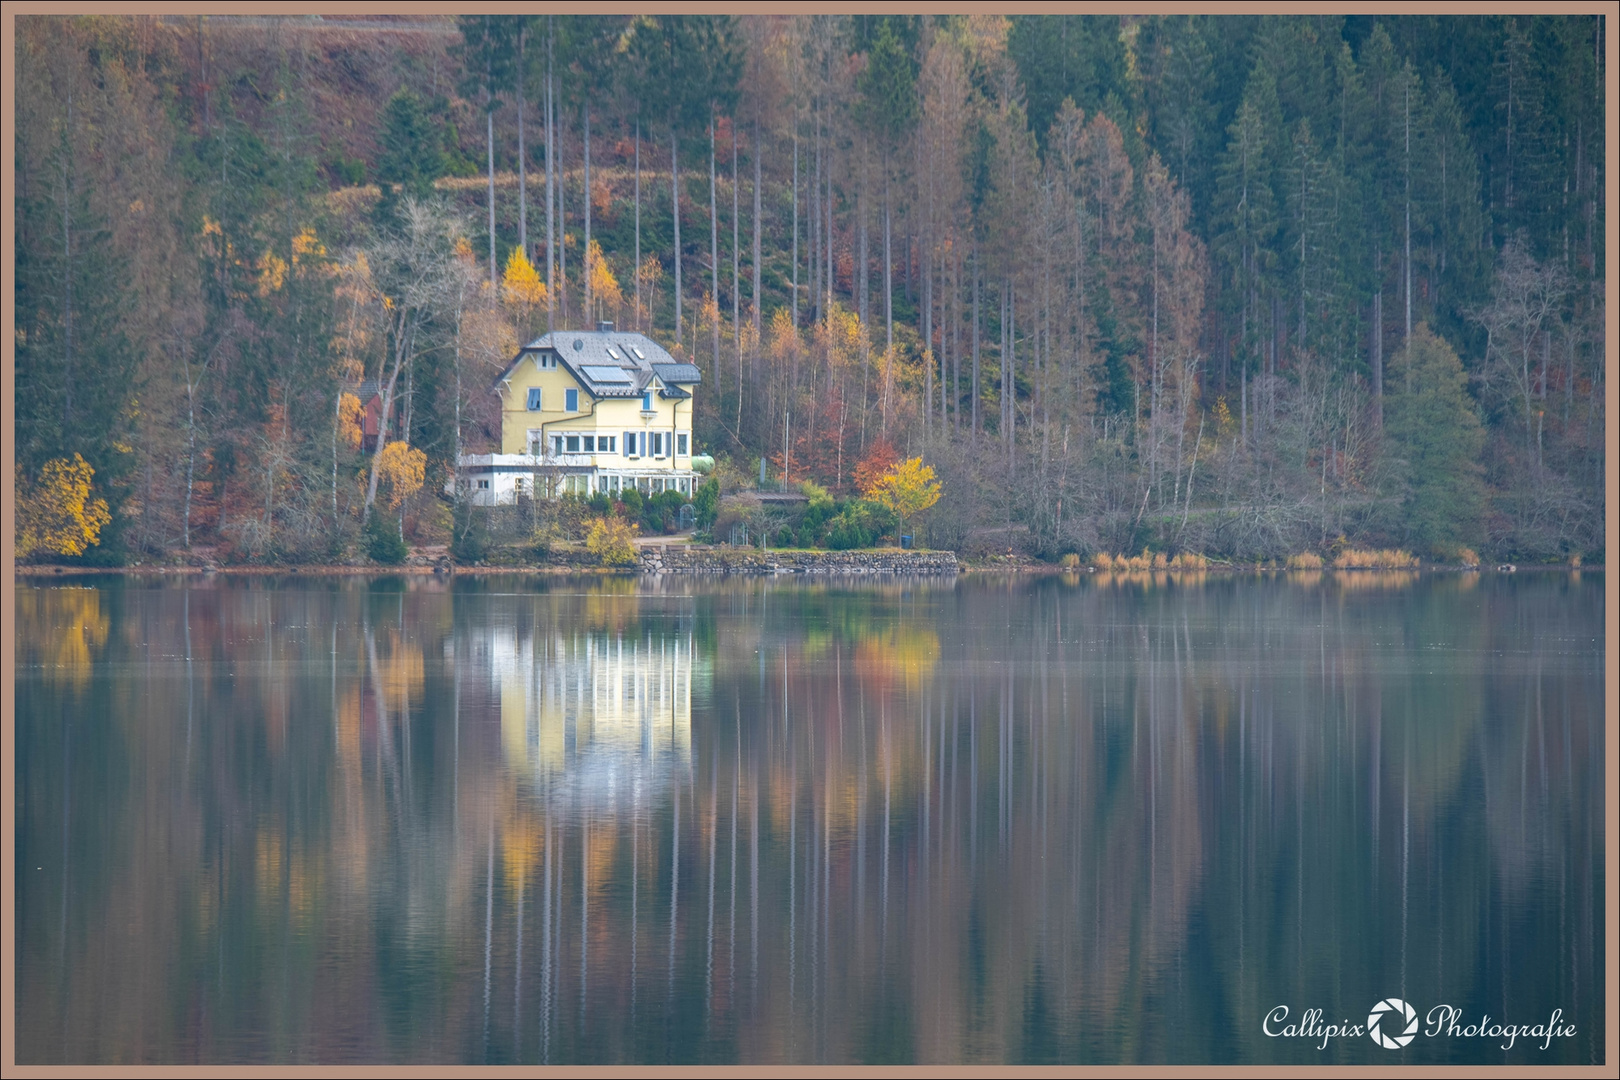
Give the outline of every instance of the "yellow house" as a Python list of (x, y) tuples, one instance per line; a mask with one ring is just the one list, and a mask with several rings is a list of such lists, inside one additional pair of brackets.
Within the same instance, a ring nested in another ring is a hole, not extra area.
[(520, 493), (541, 495), (615, 493), (632, 486), (649, 495), (671, 490), (690, 496), (693, 492), (692, 389), (701, 382), (697, 366), (677, 362), (662, 348), (642, 334), (616, 331), (612, 322), (601, 322), (596, 331), (556, 331), (524, 345), (492, 387), (503, 403), (500, 453), (462, 456), (459, 476), (475, 505), (512, 503)]

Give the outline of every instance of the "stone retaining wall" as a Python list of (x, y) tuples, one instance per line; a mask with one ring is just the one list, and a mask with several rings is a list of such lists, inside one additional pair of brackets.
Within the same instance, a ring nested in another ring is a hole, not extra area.
[(818, 551), (789, 550), (762, 552), (754, 548), (714, 547), (681, 544), (642, 546), (639, 552), (638, 567), (641, 573), (726, 574), (810, 573), (815, 574), (903, 574), (914, 575), (955, 574), (960, 571), (955, 552), (900, 550)]

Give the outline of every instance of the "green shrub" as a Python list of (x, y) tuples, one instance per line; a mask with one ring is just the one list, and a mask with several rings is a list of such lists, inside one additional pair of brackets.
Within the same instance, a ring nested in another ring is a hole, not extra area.
[(879, 504), (863, 499), (851, 499), (842, 504), (838, 513), (826, 523), (826, 546), (835, 550), (845, 550), (874, 546), (895, 524), (895, 517), (888, 509)]
[(472, 564), (484, 559), (488, 551), (489, 541), (486, 516), (469, 504), (463, 503), (456, 507), (452, 522), (450, 551), (456, 561), (463, 564)]
[(721, 492), (718, 478), (712, 476), (698, 488), (693, 499), (696, 515), (696, 528), (701, 531), (709, 529), (714, 523), (717, 515)]
[(368, 557), (375, 562), (387, 565), (397, 565), (403, 563), (408, 555), (408, 547), (400, 531), (398, 520), (386, 514), (374, 512), (368, 521), (365, 530), (365, 544)]
[(679, 508), (688, 500), (677, 491), (667, 491), (647, 497), (642, 509), (641, 523), (645, 533), (674, 533), (678, 520)]

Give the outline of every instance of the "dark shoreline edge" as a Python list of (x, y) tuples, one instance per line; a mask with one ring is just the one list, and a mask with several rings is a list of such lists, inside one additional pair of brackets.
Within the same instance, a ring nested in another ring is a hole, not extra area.
[(1089, 567), (1067, 568), (1047, 564), (1013, 565), (988, 565), (960, 562), (957, 571), (928, 573), (907, 570), (825, 571), (784, 567), (727, 573), (676, 568), (652, 572), (631, 567), (459, 566), (443, 569), (423, 566), (391, 567), (386, 566), (262, 565), (206, 567), (172, 566), (84, 567), (50, 564), (13, 567), (13, 579), (94, 576), (206, 576), (219, 575), (246, 577), (295, 576), (373, 577), (388, 576), (437, 577), (441, 578), (495, 575), (524, 575), (538, 577), (592, 576), (605, 577), (674, 576), (708, 578), (741, 576), (850, 577), (997, 575), (1015, 574), (1032, 576), (1153, 575), (1186, 576), (1196, 574), (1229, 576), (1268, 573), (1302, 574), (1307, 573), (1332, 574), (1443, 573), (1606, 572), (1606, 563), (1573, 567), (1562, 563), (1518, 564), (1506, 570), (1493, 566), (1470, 567), (1442, 564), (1408, 568), (1324, 568), (1305, 570), (1249, 564), (1219, 565), (1196, 569), (1102, 570)]

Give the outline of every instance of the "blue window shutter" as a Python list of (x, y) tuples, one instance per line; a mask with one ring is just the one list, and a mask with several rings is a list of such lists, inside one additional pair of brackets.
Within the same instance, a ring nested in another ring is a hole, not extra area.
[(577, 389), (567, 389), (565, 392), (565, 411), (570, 412), (577, 412), (579, 408), (578, 397), (579, 399), (579, 393)]
[(542, 407), (542, 390), (538, 387), (531, 387), (528, 391), (528, 396), (527, 407), (529, 411), (540, 411)]

